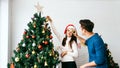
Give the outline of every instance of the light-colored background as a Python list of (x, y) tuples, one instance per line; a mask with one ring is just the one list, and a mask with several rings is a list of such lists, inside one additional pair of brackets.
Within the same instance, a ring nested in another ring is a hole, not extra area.
[[(119, 15), (120, 9), (120, 0), (1, 0), (0, 3), (0, 61), (1, 59), (2, 63), (0, 63), (0, 68), (8, 68), (4, 65), (6, 65), (13, 53), (13, 51), (22, 38), (22, 35), (24, 31), (24, 29), (28, 28), (27, 25), (28, 22), (32, 20), (31, 19), (36, 11), (35, 7), (33, 6), (38, 2), (44, 7), (43, 10), (43, 16), (47, 16), (47, 15), (51, 16), (58, 31), (62, 36), (64, 36), (63, 31), (64, 33), (64, 28), (65, 28), (67, 24), (71, 23), (75, 25), (77, 29), (79, 34), (81, 35), (79, 28), (79, 23), (78, 23), (80, 19), (89, 19), (95, 23), (95, 25), (94, 32), (98, 32), (101, 35), (105, 42), (109, 44), (109, 48), (115, 61), (116, 62), (120, 64), (120, 57), (119, 53), (120, 51), (119, 47), (120, 31), (120, 13)], [(88, 56), (87, 49), (86, 47), (82, 47), (79, 51), (79, 57), (77, 62), (78, 66), (83, 64), (87, 62), (88, 60)], [(53, 37), (54, 43), (54, 45), (59, 45), (56, 37), (53, 33), (54, 39)]]

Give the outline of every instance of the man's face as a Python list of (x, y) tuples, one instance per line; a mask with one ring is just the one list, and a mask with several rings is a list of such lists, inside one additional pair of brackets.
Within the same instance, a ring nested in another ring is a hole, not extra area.
[(80, 29), (82, 33), (82, 35), (85, 35), (85, 29), (80, 26)]

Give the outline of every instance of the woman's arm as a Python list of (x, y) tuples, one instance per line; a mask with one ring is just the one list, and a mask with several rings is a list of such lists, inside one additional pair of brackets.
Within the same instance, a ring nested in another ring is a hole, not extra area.
[(53, 23), (52, 19), (48, 16), (47, 17), (47, 18), (50, 22), (51, 27), (54, 33), (57, 37), (61, 44), (62, 40), (62, 37), (61, 36), (57, 31)]

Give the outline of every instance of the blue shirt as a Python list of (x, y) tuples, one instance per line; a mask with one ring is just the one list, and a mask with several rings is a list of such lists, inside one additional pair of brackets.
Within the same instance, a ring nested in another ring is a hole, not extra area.
[(96, 68), (108, 68), (107, 65), (106, 51), (106, 48), (102, 39), (96, 32), (94, 35), (87, 39), (85, 43), (88, 47), (89, 57), (89, 62), (90, 62), (94, 61), (97, 65)]

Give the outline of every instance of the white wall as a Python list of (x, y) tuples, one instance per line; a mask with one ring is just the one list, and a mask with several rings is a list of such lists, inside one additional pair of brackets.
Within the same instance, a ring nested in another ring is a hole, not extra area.
[(0, 68), (7, 68), (8, 56), (8, 44), (9, 46), (8, 41), (8, 30), (9, 16), (9, 0), (0, 0), (0, 59), (1, 63), (0, 64)]
[[(12, 14), (11, 19), (12, 17), (11, 28), (11, 40), (12, 50), (16, 48), (17, 44), (19, 43), (22, 38), (22, 34), (23, 34), (25, 28), (27, 28), (27, 24), (30, 20), (31, 22), (31, 18), (36, 11), (35, 7), (33, 6), (39, 2), (43, 7), (44, 5), (43, 12), (43, 16), (44, 16), (48, 15), (52, 17), (54, 21), (54, 23), (59, 32), (64, 36), (63, 33), (64, 29), (67, 24), (72, 23), (76, 26), (78, 31), (80, 31), (79, 29), (79, 23), (78, 23), (80, 19), (87, 19), (85, 18), (92, 20), (95, 24), (95, 26), (94, 31), (100, 33), (104, 39), (104, 41), (108, 43), (109, 45), (109, 47), (112, 52), (113, 57), (116, 63), (117, 62), (118, 62), (120, 66), (120, 57), (119, 53), (120, 51), (119, 47), (120, 32), (119, 28), (120, 24), (120, 13), (119, 15), (120, 9), (120, 0), (89, 0), (91, 1), (83, 0), (47, 0), (12, 0)], [(80, 50), (79, 66), (80, 65), (86, 62), (87, 62), (87, 58), (86, 53), (87, 55), (87, 49), (83, 47), (84, 48)], [(54, 34), (54, 39), (55, 45), (59, 45), (57, 40)], [(82, 34), (80, 32), (78, 33)]]
[[(1, 39), (1, 10), (0, 12), (0, 39)], [(0, 1), (0, 11), (1, 9), (1, 0)], [(1, 40), (0, 40), (0, 44), (1, 44)]]

